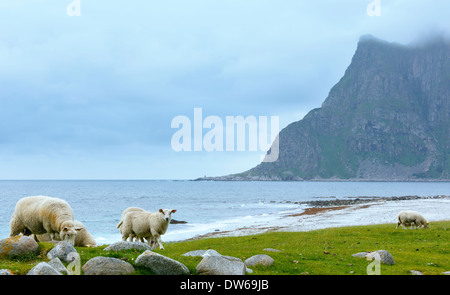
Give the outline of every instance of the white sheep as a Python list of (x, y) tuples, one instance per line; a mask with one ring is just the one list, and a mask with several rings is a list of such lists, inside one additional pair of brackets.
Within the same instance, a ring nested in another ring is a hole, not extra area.
[(174, 209), (159, 209), (159, 212), (140, 212), (136, 211), (125, 214), (121, 228), (123, 241), (126, 241), (128, 237), (132, 234), (139, 238), (146, 238), (151, 247), (154, 239), (156, 242), (155, 247), (159, 244), (160, 249), (164, 249), (161, 239), (161, 235), (165, 234), (171, 219), (171, 214), (177, 211)]
[(34, 196), (30, 197), (24, 197), (17, 202), (15, 209), (10, 222), (10, 226), (11, 230), (10, 237), (16, 236), (22, 233), (26, 235), (36, 234), (34, 235), (49, 233), (52, 240), (53, 240), (55, 234), (58, 234), (61, 240), (73, 245), (77, 234), (77, 232), (83, 228), (75, 225), (73, 210), (67, 202), (61, 199), (44, 196)]
[(406, 226), (410, 226), (418, 228), (422, 226), (425, 228), (428, 228), (429, 223), (422, 215), (417, 212), (413, 211), (403, 211), (399, 213), (398, 218), (398, 223), (396, 228), (397, 228), (401, 225), (406, 230)]
[[(122, 214), (121, 219), (117, 227), (122, 235), (122, 230), (121, 225), (122, 227), (124, 217), (127, 213), (132, 212), (145, 212), (145, 210), (141, 208), (137, 207), (130, 207), (126, 209), (125, 209)], [(130, 237), (130, 241), (134, 241), (135, 238), (138, 239), (134, 234), (130, 234), (129, 239)], [(144, 242), (143, 238), (140, 238), (141, 241)]]
[[(82, 228), (77, 234), (75, 238), (74, 246), (81, 247), (96, 247), (96, 243), (94, 238), (93, 237), (80, 221), (76, 220), (74, 221), (75, 225)], [(50, 234), (37, 234), (39, 235), (35, 235), (35, 239), (37, 239), (42, 242), (45, 242), (52, 241)], [(53, 240), (60, 241), (60, 240), (59, 236), (55, 236), (54, 235)]]

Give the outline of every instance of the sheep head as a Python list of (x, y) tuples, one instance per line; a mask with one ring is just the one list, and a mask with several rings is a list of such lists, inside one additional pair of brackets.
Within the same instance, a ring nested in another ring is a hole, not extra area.
[(71, 245), (74, 246), (77, 233), (83, 229), (83, 227), (76, 226), (72, 223), (71, 222), (67, 222), (63, 224), (62, 229), (59, 234), (61, 240), (64, 241), (65, 241)]
[(178, 210), (174, 209), (159, 209), (159, 213), (163, 214), (162, 215), (162, 217), (166, 222), (170, 222), (171, 218), (171, 214), (176, 212)]

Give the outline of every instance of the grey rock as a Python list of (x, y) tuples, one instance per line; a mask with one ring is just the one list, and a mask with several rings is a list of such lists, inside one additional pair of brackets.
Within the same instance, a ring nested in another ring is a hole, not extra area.
[(423, 275), (423, 273), (419, 271), (413, 270), (410, 271), (412, 275)]
[(215, 250), (211, 249), (207, 249), (209, 250), (206, 250), (204, 254), (202, 255), (203, 257), (208, 256), (223, 256)]
[(48, 252), (47, 257), (50, 259), (58, 258), (62, 261), (67, 263), (73, 261), (74, 259), (73, 255), (68, 255), (73, 252), (77, 253), (77, 250), (71, 245), (64, 241), (62, 241), (57, 244)]
[(195, 250), (182, 254), (182, 256), (190, 256), (194, 257), (199, 256), (203, 256), (205, 254), (206, 250)]
[(446, 272), (441, 273), (444, 275), (450, 275), (450, 271), (446, 271)]
[(249, 258), (244, 261), (245, 265), (250, 267), (258, 265), (269, 266), (270, 266), (274, 263), (274, 259), (271, 257), (265, 254), (257, 254), (259, 255), (255, 255)]
[(68, 272), (66, 268), (63, 264), (60, 259), (56, 257), (57, 258), (55, 258), (48, 262), (49, 265), (59, 272), (63, 274), (68, 274)]
[(353, 257), (365, 258), (369, 252), (360, 252), (358, 253), (352, 254)]
[(196, 269), (196, 273), (200, 275), (245, 275), (246, 271), (246, 267), (242, 260), (234, 258), (230, 259), (229, 257), (221, 256), (210, 256), (208, 255), (203, 258), (201, 262), (197, 265)]
[(10, 270), (6, 269), (0, 269), (0, 275), (13, 275), (13, 274)]
[(368, 259), (366, 260), (371, 260), (375, 258), (376, 258), (377, 253), (380, 257), (380, 261), (385, 264), (390, 265), (394, 265), (395, 263), (393, 256), (386, 250), (379, 250), (372, 252), (368, 253), (366, 257)]
[(188, 252), (182, 255), (183, 256), (199, 256), (204, 257), (205, 255), (208, 256), (223, 256), (215, 250), (211, 249), (207, 249), (209, 250), (196, 250)]
[(16, 237), (11, 237), (4, 239), (0, 241), (0, 256), (5, 255), (11, 257), (16, 256), (20, 256), (37, 253), (38, 251), (38, 245), (36, 241), (32, 238), (28, 236), (14, 236)]
[(107, 257), (98, 256), (93, 258), (86, 262), (82, 268), (85, 275), (125, 275), (130, 274), (135, 272), (134, 267), (129, 263), (117, 258)]
[(148, 250), (143, 253), (137, 257), (136, 262), (135, 260), (137, 266), (141, 266), (147, 268), (153, 272), (159, 275), (185, 275), (189, 274), (189, 269), (183, 264), (175, 260), (160, 254)]
[(41, 262), (31, 269), (27, 274), (28, 275), (62, 275), (62, 273), (61, 273), (55, 269), (50, 265), (46, 262)]
[(271, 248), (267, 248), (263, 249), (263, 251), (274, 252), (281, 252), (283, 251)]
[(147, 244), (141, 242), (121, 241), (110, 245), (103, 250), (106, 251), (119, 251), (124, 250), (135, 249), (140, 251), (151, 250), (151, 247)]

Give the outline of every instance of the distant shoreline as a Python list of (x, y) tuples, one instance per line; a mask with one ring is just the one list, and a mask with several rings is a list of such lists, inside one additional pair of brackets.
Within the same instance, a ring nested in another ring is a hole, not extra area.
[(202, 177), (189, 180), (192, 181), (244, 181), (257, 182), (261, 181), (262, 182), (450, 182), (450, 179), (362, 179), (358, 178), (352, 179), (302, 179), (277, 179), (261, 177), (247, 177), (243, 176), (227, 175), (229, 176), (206, 177)]
[(450, 220), (450, 196), (444, 195), (422, 197), (418, 196), (384, 197), (349, 197), (344, 199), (328, 200), (318, 200), (298, 202), (286, 201), (285, 203), (291, 204), (305, 205), (305, 208), (296, 210), (289, 210), (279, 214), (277, 218), (267, 223), (261, 223), (237, 228), (233, 230), (218, 230), (193, 237), (185, 240), (194, 240), (213, 237), (244, 236), (259, 234), (275, 231), (298, 232), (315, 230), (327, 228), (364, 225), (385, 224), (396, 223), (398, 212), (405, 210), (411, 210), (418, 211), (424, 215), (430, 222), (432, 227), (432, 221), (441, 221)]

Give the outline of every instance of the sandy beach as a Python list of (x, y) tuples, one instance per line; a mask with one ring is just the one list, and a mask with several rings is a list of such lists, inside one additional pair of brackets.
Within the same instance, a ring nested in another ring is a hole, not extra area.
[[(287, 231), (292, 232), (307, 231), (326, 228), (349, 226), (378, 224), (397, 223), (397, 219), (398, 213), (404, 210), (412, 210), (420, 212), (430, 223), (431, 228), (434, 221), (450, 220), (450, 196), (436, 196), (432, 197), (406, 197), (394, 199), (390, 198), (361, 198), (356, 201), (352, 200), (339, 200), (328, 202), (324, 202), (318, 201), (314, 203), (305, 204), (304, 208), (281, 212), (274, 218), (257, 221), (253, 221), (251, 225), (230, 230), (215, 231), (194, 238), (250, 235), (272, 231)], [(336, 204), (333, 206), (325, 206), (328, 204)], [(394, 230), (396, 225), (392, 225)]]

